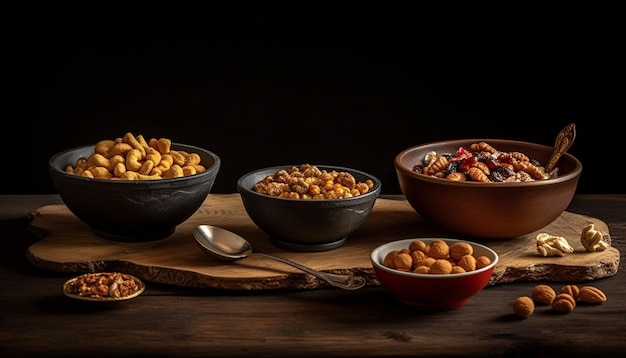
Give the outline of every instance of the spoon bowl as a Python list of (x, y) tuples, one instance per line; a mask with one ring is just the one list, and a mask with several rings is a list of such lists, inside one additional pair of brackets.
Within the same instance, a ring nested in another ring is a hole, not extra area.
[(348, 290), (354, 290), (365, 286), (366, 280), (362, 277), (351, 275), (341, 275), (323, 272), (318, 271), (295, 262), (277, 256), (261, 253), (253, 253), (251, 244), (242, 237), (228, 230), (219, 227), (208, 225), (200, 225), (193, 229), (193, 235), (197, 243), (204, 252), (210, 256), (219, 260), (226, 261), (234, 261), (242, 259), (252, 255), (262, 256), (276, 260), (289, 265), (314, 276), (324, 281), (332, 286)]
[(248, 241), (236, 234), (226, 229), (208, 225), (200, 225), (194, 229), (193, 233), (194, 237), (204, 252), (217, 259), (227, 261), (235, 261), (252, 255), (252, 248)]

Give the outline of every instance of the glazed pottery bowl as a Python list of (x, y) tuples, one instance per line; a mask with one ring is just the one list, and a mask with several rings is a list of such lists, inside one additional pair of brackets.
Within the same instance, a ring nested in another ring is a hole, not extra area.
[(415, 167), (423, 164), (428, 153), (446, 154), (455, 154), (461, 148), (469, 148), (472, 143), (484, 142), (501, 152), (521, 153), (543, 165), (547, 163), (552, 152), (552, 147), (538, 144), (519, 141), (498, 139), (463, 139), (436, 142), (414, 146), (404, 150), (395, 157), (394, 165), (400, 187), (407, 200), (419, 215), (441, 228), (458, 235), (466, 237), (496, 239), (508, 239), (532, 233), (543, 228), (558, 218), (569, 205), (575, 193), (582, 170), (581, 162), (569, 153), (565, 153), (556, 164), (558, 175), (551, 179), (517, 182), (496, 182), (456, 181), (416, 172)]
[(283, 169), (287, 169), (299, 166), (289, 165), (282, 165), (255, 170), (240, 177), (237, 184), (246, 212), (255, 224), (268, 235), (275, 246), (291, 251), (310, 252), (332, 250), (344, 244), (350, 234), (356, 230), (368, 217), (381, 190), (381, 182), (374, 176), (358, 170), (339, 166), (321, 165), (316, 166), (321, 170), (350, 173), (357, 182), (372, 181), (373, 187), (364, 194), (347, 198), (327, 199), (298, 199), (275, 196), (260, 193), (254, 190), (255, 184)]
[(132, 242), (157, 240), (170, 236), (177, 226), (193, 215), (203, 203), (210, 192), (219, 170), (221, 161), (215, 153), (195, 146), (173, 143), (170, 149), (199, 154), (202, 164), (207, 170), (197, 174), (169, 179), (147, 180), (128, 180), (94, 179), (68, 173), (63, 169), (69, 165), (74, 166), (79, 158), (86, 158), (94, 152), (94, 144), (75, 148), (56, 154), (49, 160), (48, 169), (58, 193), (69, 210), (79, 219), (90, 226), (98, 236), (111, 240)]
[[(470, 241), (445, 238), (412, 238), (385, 243), (374, 249), (371, 253), (371, 262), (376, 276), (382, 285), (402, 302), (406, 305), (417, 309), (428, 310), (450, 310), (462, 307), (473, 297), (479, 293), (488, 285), (494, 269), (498, 263), (499, 257), (497, 253), (487, 246)], [(385, 258), (391, 252), (409, 248), (410, 244), (417, 239), (428, 245), (434, 240), (442, 240), (450, 246), (460, 242), (470, 244), (473, 250), (472, 255), (476, 258), (483, 256), (489, 259), (489, 264), (484, 267), (462, 273), (437, 274), (431, 273), (418, 273), (403, 271), (385, 266)]]

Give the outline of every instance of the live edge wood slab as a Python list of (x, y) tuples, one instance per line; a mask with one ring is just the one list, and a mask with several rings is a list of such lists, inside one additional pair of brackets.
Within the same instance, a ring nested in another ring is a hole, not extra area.
[[(209, 194), (202, 207), (191, 217), (179, 226), (170, 237), (156, 241), (139, 243), (125, 243), (106, 240), (95, 235), (90, 227), (80, 221), (63, 205), (48, 205), (31, 212), (30, 231), (41, 239), (29, 247), (27, 257), (34, 267), (59, 272), (84, 272), (117, 271), (133, 274), (146, 281), (197, 288), (235, 290), (312, 289), (328, 285), (318, 279), (277, 261), (255, 256), (229, 263), (217, 261), (206, 255), (195, 242), (192, 233), (194, 227), (201, 224), (220, 226), (245, 237), (251, 244), (254, 251), (278, 255), (322, 271), (337, 273), (352, 273), (365, 277), (369, 285), (379, 285), (370, 262), (370, 252), (382, 243), (406, 238), (435, 237), (464, 239), (441, 230), (420, 217), (405, 200), (379, 198), (366, 222), (346, 240), (344, 245), (331, 251), (307, 253), (285, 251), (272, 245), (267, 234), (256, 227), (245, 211), (239, 194)], [(591, 253), (586, 251), (580, 241), (581, 229), (592, 222), (599, 231), (607, 234), (609, 245), (611, 240), (607, 225), (599, 219), (571, 213), (566, 211), (552, 223), (537, 232), (511, 239), (501, 240), (472, 240), (485, 244), (498, 252), (500, 259), (490, 281), (490, 285), (526, 281), (583, 282), (611, 276), (617, 273), (620, 257), (619, 251), (611, 246), (605, 251)], [(562, 257), (542, 257), (536, 250), (536, 235), (541, 232), (565, 237), (575, 251)]]

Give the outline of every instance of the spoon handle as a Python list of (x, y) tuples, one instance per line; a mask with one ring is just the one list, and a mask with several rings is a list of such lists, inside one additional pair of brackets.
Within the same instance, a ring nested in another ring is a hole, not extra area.
[(570, 148), (573, 143), (576, 136), (575, 126), (574, 122), (569, 124), (559, 132), (556, 138), (553, 151), (551, 156), (548, 162), (545, 167), (545, 173), (551, 173), (559, 158)]
[(335, 287), (336, 287), (348, 290), (355, 290), (365, 286), (366, 280), (362, 277), (350, 275), (340, 275), (322, 272), (310, 268), (297, 263), (290, 260), (275, 256), (262, 253), (251, 253), (251, 255), (255, 255), (273, 259), (292, 266), (299, 269), (320, 279)]

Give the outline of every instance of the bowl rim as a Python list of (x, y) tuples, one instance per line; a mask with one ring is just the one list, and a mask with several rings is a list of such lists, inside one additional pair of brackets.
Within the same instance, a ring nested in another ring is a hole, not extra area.
[(169, 178), (154, 180), (116, 180), (93, 178), (89, 178), (68, 173), (53, 164), (56, 159), (71, 152), (86, 150), (90, 148), (95, 148), (95, 144), (91, 144), (79, 146), (67, 149), (57, 153), (50, 157), (48, 161), (48, 167), (50, 171), (69, 180), (75, 180), (79, 182), (113, 183), (118, 186), (126, 185), (131, 186), (144, 186), (160, 184), (170, 185), (173, 183), (182, 182), (192, 178), (199, 179), (216, 174), (219, 170), (221, 165), (221, 160), (219, 156), (212, 151), (196, 146), (182, 143), (172, 142), (171, 145), (172, 148), (183, 148), (186, 150), (191, 150), (201, 152), (210, 156), (213, 158), (213, 164), (206, 168), (205, 172), (188, 176), (173, 178)]
[(348, 202), (358, 200), (362, 200), (371, 196), (377, 197), (381, 191), (382, 183), (376, 176), (360, 170), (341, 166), (321, 164), (311, 164), (323, 170), (326, 169), (349, 172), (351, 174), (357, 173), (362, 176), (369, 178), (374, 182), (374, 188), (366, 193), (358, 196), (354, 196), (347, 198), (308, 200), (272, 196), (256, 192), (251, 188), (244, 187), (242, 182), (251, 176), (263, 172), (270, 172), (274, 173), (282, 169), (287, 169), (301, 166), (299, 165), (279, 165), (262, 168), (250, 171), (240, 176), (237, 182), (237, 187), (240, 193), (244, 192), (250, 195), (276, 200), (288, 202), (343, 202)]
[(486, 138), (469, 138), (467, 139), (457, 139), (429, 142), (413, 146), (406, 148), (396, 155), (394, 162), (395, 169), (411, 177), (428, 182), (454, 186), (474, 186), (496, 188), (505, 188), (533, 186), (539, 186), (549, 184), (555, 184), (568, 181), (580, 176), (583, 168), (582, 164), (576, 157), (569, 153), (564, 153), (562, 157), (567, 157), (574, 162), (575, 166), (571, 172), (550, 179), (521, 182), (492, 182), (488, 183), (468, 181), (457, 181), (425, 175), (415, 172), (410, 168), (402, 164), (403, 158), (409, 153), (425, 147), (439, 145), (458, 143), (471, 143), (483, 141), (488, 143), (503, 142), (514, 145), (521, 145), (539, 147), (552, 150), (552, 147), (546, 145), (524, 141), (506, 139)]
[[(380, 245), (371, 251), (370, 260), (374, 268), (384, 271), (391, 274), (411, 278), (415, 278), (433, 280), (437, 280), (459, 278), (476, 275), (495, 268), (499, 261), (499, 256), (497, 252), (491, 248), (483, 244), (474, 241), (441, 237), (417, 237), (392, 241)], [(383, 252), (393, 246), (404, 247), (408, 247), (411, 242), (417, 240), (421, 240), (427, 243), (436, 240), (443, 240), (450, 245), (454, 243), (462, 242), (467, 243), (485, 250), (495, 257), (490, 264), (482, 268), (467, 272), (462, 273), (438, 274), (425, 274), (402, 271), (390, 268), (382, 264), (378, 257), (384, 257)]]

